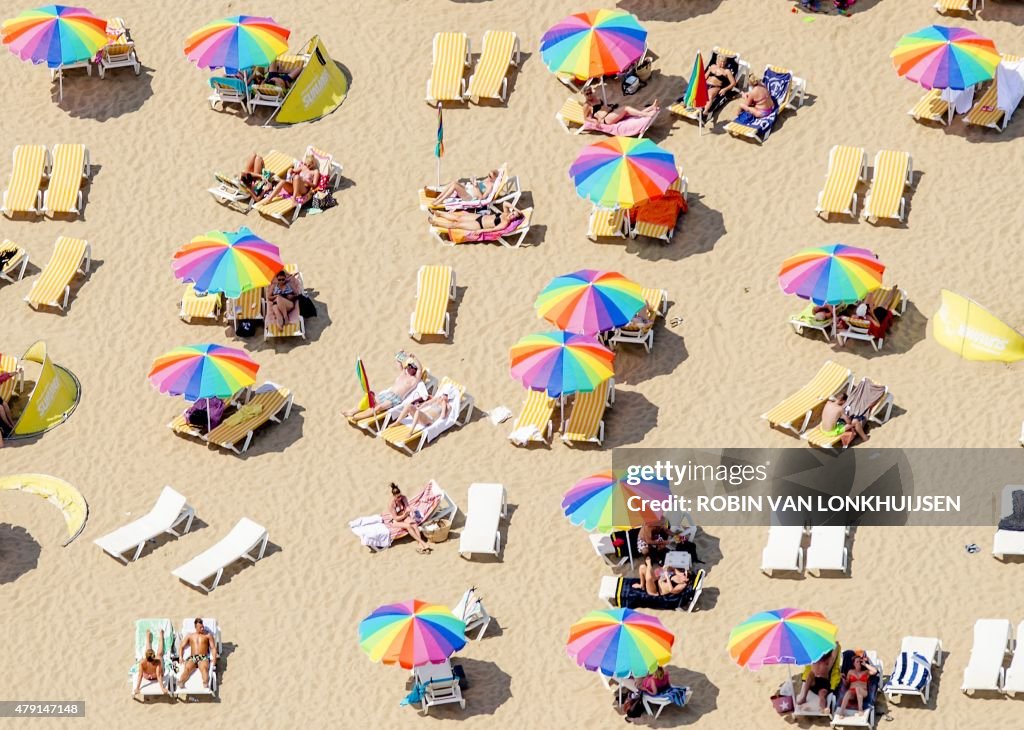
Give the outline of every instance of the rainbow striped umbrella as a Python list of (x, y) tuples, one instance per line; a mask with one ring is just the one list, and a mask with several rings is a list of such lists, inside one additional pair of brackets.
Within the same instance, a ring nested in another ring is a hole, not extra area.
[(683, 98), (683, 104), (688, 108), (702, 108), (707, 104), (709, 97), (709, 93), (707, 81), (705, 75), (705, 69), (702, 54), (698, 51), (695, 58), (686, 92)]
[(566, 648), (568, 655), (588, 671), (599, 671), (603, 676), (620, 678), (646, 676), (669, 661), (675, 637), (657, 618), (629, 608), (608, 608), (589, 612), (570, 627), (568, 642)]
[(223, 68), (227, 74), (231, 74), (258, 66), (266, 66), (287, 50), (290, 31), (268, 17), (237, 15), (214, 21), (191, 33), (186, 39), (184, 49), (186, 56), (200, 67), (208, 69)]
[(879, 288), (885, 268), (872, 251), (843, 244), (831, 244), (802, 250), (784, 261), (778, 275), (779, 284), (783, 291), (809, 300), (818, 305), (835, 305), (851, 303), (862, 300), (869, 292)]
[(431, 604), (416, 599), (408, 601), (380, 606), (359, 623), (360, 646), (373, 661), (379, 661), (385, 664), (398, 664), (408, 670), (421, 665), (442, 663), (466, 644), (465, 623), (459, 619), (445, 606)]
[(962, 90), (993, 78), (1001, 58), (993, 42), (968, 29), (933, 25), (902, 37), (890, 55), (899, 75), (916, 82), (928, 90), (932, 88)]
[(560, 329), (577, 334), (593, 335), (627, 324), (645, 305), (641, 287), (618, 272), (591, 270), (581, 270), (576, 272), (557, 277), (539, 294), (534, 305), (540, 315)]
[(728, 643), (729, 655), (742, 667), (757, 670), (766, 665), (781, 664), (804, 665), (811, 664), (833, 649), (836, 643), (837, 627), (828, 621), (821, 613), (791, 608), (756, 613), (731, 631)]
[(524, 337), (512, 347), (510, 353), (511, 375), (525, 386), (535, 390), (545, 390), (550, 397), (557, 397), (563, 394), (592, 391), (613, 375), (614, 353), (591, 336), (577, 335), (561, 331), (532, 334)]
[(670, 486), (667, 480), (628, 479), (624, 474), (617, 475), (609, 469), (581, 479), (563, 495), (562, 508), (572, 524), (582, 526), (589, 531), (604, 533), (637, 527), (648, 521), (660, 519), (665, 511), (643, 504), (641, 500), (664, 501), (671, 496)]
[(650, 140), (627, 137), (612, 137), (589, 145), (582, 150), (568, 171), (575, 184), (577, 194), (602, 208), (632, 208), (665, 193), (678, 176), (674, 155)]
[(230, 298), (238, 298), (244, 290), (266, 286), (283, 267), (278, 247), (256, 236), (250, 229), (244, 227), (234, 232), (213, 231), (197, 236), (174, 253), (172, 265), (176, 277), (184, 281), (193, 281), (198, 292), (222, 292)]
[(46, 63), (49, 69), (92, 59), (107, 42), (106, 29), (107, 21), (97, 17), (84, 8), (55, 5), (47, 5), (32, 10), (28, 10), (11, 19), (5, 20), (0, 28), (3, 43), (9, 46), (12, 53), (34, 64)]
[(541, 38), (541, 53), (544, 64), (554, 73), (570, 74), (582, 80), (619, 73), (638, 60), (643, 54), (646, 47), (647, 32), (634, 15), (620, 10), (599, 9), (572, 14), (547, 30)]
[(213, 344), (200, 344), (175, 348), (154, 360), (148, 376), (151, 383), (162, 393), (181, 395), (189, 401), (210, 397), (229, 397), (254, 383), (259, 366), (244, 350)]

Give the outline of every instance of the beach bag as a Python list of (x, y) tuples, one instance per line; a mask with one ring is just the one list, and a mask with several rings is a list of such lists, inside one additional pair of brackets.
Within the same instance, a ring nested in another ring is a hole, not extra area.
[(239, 337), (246, 338), (254, 336), (256, 332), (256, 327), (259, 320), (243, 319), (237, 322), (235, 333)]
[(630, 72), (625, 75), (622, 80), (622, 94), (628, 96), (634, 95), (645, 85), (635, 72)]
[(298, 296), (297, 302), (300, 314), (304, 319), (309, 318), (315, 318), (317, 315), (317, 310), (315, 305), (309, 297), (304, 294)]
[(626, 717), (631, 718), (636, 718), (640, 717), (644, 710), (642, 699), (642, 693), (638, 692), (632, 692), (627, 700), (623, 704), (623, 711)]
[(448, 539), (451, 526), (450, 520), (440, 520), (432, 526), (435, 529), (424, 529), (423, 532), (428, 542), (436, 544), (443, 543)]
[(204, 431), (217, 427), (223, 419), (224, 409), (224, 402), (218, 398), (204, 398), (198, 400), (187, 410), (185, 415), (188, 422), (192, 425)]
[(787, 714), (793, 712), (794, 706), (793, 697), (790, 695), (782, 695), (776, 692), (771, 698), (772, 706), (778, 714)]
[(653, 73), (653, 61), (649, 58), (647, 58), (635, 67), (635, 73), (639, 80), (645, 84), (649, 81)]
[(16, 251), (12, 249), (7, 249), (0, 251), (0, 270), (2, 270), (5, 266), (15, 255)]
[(310, 208), (315, 210), (324, 211), (337, 206), (337, 202), (330, 190), (319, 191), (313, 195), (310, 204)]

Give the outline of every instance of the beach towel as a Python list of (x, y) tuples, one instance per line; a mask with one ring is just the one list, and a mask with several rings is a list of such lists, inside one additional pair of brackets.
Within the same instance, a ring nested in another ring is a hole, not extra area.
[(885, 393), (885, 387), (874, 383), (870, 379), (865, 378), (854, 387), (848, 398), (843, 412), (852, 417), (864, 417), (877, 403)]
[(233, 426), (256, 417), (262, 412), (263, 408), (260, 404), (247, 404), (242, 406), (233, 414), (224, 421), (224, 425), (229, 426)]
[(484, 231), (479, 230), (473, 231), (458, 229), (447, 229), (448, 236), (451, 241), (456, 244), (482, 242), (491, 242), (496, 241), (504, 236), (514, 232), (524, 223), (525, 218), (520, 218), (508, 223), (504, 228)]
[(524, 446), (532, 440), (544, 435), (537, 426), (533, 424), (520, 427), (511, 432), (509, 439), (517, 445)]
[(683, 707), (685, 706), (688, 698), (689, 688), (687, 687), (681, 687), (673, 686), (664, 692), (657, 695), (660, 698), (666, 699), (676, 706)]
[(616, 136), (637, 136), (643, 134), (651, 125), (656, 115), (650, 117), (644, 116), (629, 116), (613, 124), (608, 124), (591, 120), (584, 120), (583, 131), (594, 131)]
[(138, 619), (135, 623), (135, 661), (129, 672), (134, 675), (138, 667), (138, 660), (142, 658), (145, 652), (147, 631), (152, 631), (152, 649), (157, 652), (159, 645), (159, 633), (162, 628), (164, 632), (164, 649), (163, 653), (165, 669), (169, 668), (174, 639), (174, 633), (172, 625), (169, 619)]
[(830, 324), (832, 320), (831, 312), (824, 319), (818, 319), (814, 313), (814, 309), (816, 305), (812, 303), (808, 303), (804, 309), (797, 315), (793, 318), (807, 324), (820, 325)]
[(381, 515), (371, 515), (358, 518), (349, 522), (349, 527), (358, 538), (363, 546), (379, 549), (384, 549), (390, 547), (392, 541), (391, 532), (385, 524)]
[(679, 191), (669, 190), (662, 196), (652, 199), (629, 212), (633, 223), (642, 222), (674, 229), (679, 215), (687, 212), (688, 208), (687, 202)]
[(901, 652), (897, 657), (890, 677), (886, 683), (885, 688), (891, 688), (910, 689), (922, 692), (928, 681), (930, 674), (930, 663), (924, 656), (918, 653)]
[(740, 113), (735, 122), (755, 129), (758, 139), (764, 140), (773, 127), (779, 113), (781, 103), (787, 96), (792, 79), (792, 75), (788, 73), (779, 73), (767, 68), (763, 77), (763, 82), (773, 100), (774, 104), (772, 111), (764, 117), (757, 117), (753, 114), (745, 111)]

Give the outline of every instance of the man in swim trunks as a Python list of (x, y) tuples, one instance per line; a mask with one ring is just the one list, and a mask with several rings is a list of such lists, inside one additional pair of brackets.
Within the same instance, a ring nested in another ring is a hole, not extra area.
[(136, 681), (133, 696), (138, 696), (142, 681), (153, 682), (158, 682), (163, 694), (169, 694), (164, 681), (163, 655), (164, 643), (164, 632), (161, 628), (159, 635), (159, 643), (156, 652), (152, 647), (152, 631), (146, 630), (146, 646), (144, 655), (139, 661), (136, 675)]
[(821, 708), (826, 708), (829, 694), (838, 686), (838, 681), (833, 687), (833, 670), (840, 655), (839, 646), (837, 643), (832, 649), (806, 668), (803, 675), (803, 683), (798, 696), (795, 701), (795, 705), (801, 705), (805, 703), (809, 693), (818, 694)]
[[(213, 637), (205, 627), (201, 618), (196, 618), (194, 622), (195, 630), (183, 640), (183, 647), (180, 651), (183, 658), (183, 668), (178, 680), (179, 686), (183, 687), (197, 667), (200, 671), (204, 688), (209, 689), (209, 681), (210, 667), (216, 663), (217, 657), (216, 643)], [(185, 656), (184, 647), (189, 648), (189, 656)]]
[(742, 111), (746, 111), (759, 118), (765, 117), (773, 111), (775, 107), (775, 102), (761, 80), (756, 78), (751, 78), (749, 82), (750, 86), (749, 90), (743, 95), (740, 107)]
[(414, 356), (410, 355), (403, 360), (396, 360), (400, 371), (393, 384), (390, 388), (375, 394), (376, 403), (368, 409), (353, 409), (341, 412), (345, 417), (355, 420), (360, 420), (385, 411), (400, 405), (422, 380), (421, 366)]

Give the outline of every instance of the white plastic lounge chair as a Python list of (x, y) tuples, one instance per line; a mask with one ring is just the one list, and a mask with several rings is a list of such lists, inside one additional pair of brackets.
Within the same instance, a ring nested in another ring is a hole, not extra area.
[(772, 525), (769, 530), (768, 542), (762, 553), (762, 563), (761, 570), (769, 576), (775, 571), (792, 571), (802, 574), (804, 570), (804, 559), (802, 543), (805, 532), (804, 528), (800, 526), (792, 526)]
[[(203, 687), (201, 672), (198, 668), (191, 674), (183, 685), (178, 684), (175, 678), (175, 695), (186, 700), (191, 696), (216, 696), (218, 689), (217, 667), (215, 663), (211, 661), (209, 669), (209, 687)], [(194, 618), (183, 618), (177, 638), (182, 663), (191, 653), (189, 649), (184, 642), (186, 637), (195, 630)], [(204, 627), (211, 635), (215, 644), (218, 658), (221, 656), (222, 648), (221, 630), (216, 618), (201, 617)]]
[(460, 535), (459, 554), (468, 559), (475, 553), (487, 553), (497, 556), (501, 549), (501, 540), (499, 528), (500, 519), (507, 518), (507, 495), (503, 485), (494, 483), (474, 483), (469, 486), (466, 514), (466, 521)]
[[(111, 556), (127, 564), (139, 558), (147, 542), (166, 532), (178, 538), (190, 531), (195, 512), (193, 508), (187, 504), (186, 498), (169, 486), (165, 486), (153, 508), (144, 516), (94, 541), (99, 546)], [(125, 554), (134, 551), (130, 558), (126, 558)]]
[(99, 78), (104, 79), (106, 71), (117, 68), (130, 67), (136, 76), (140, 75), (141, 67), (130, 32), (123, 18), (116, 17), (108, 20), (106, 31), (109, 40), (106, 46), (100, 50), (97, 60), (97, 67)]
[(479, 626), (479, 630), (476, 639), (481, 640), (491, 620), (490, 616), (484, 607), (482, 601), (476, 593), (476, 587), (469, 589), (464, 593), (459, 602), (452, 610), (454, 615), (465, 622), (467, 635)]
[(789, 323), (798, 335), (802, 335), (805, 329), (819, 331), (828, 343), (830, 343), (833, 329), (833, 320), (830, 312), (827, 319), (819, 319), (815, 317), (814, 310), (815, 305), (809, 302), (800, 312), (790, 316)]
[[(173, 570), (172, 574), (181, 580), (208, 593), (217, 587), (227, 566), (243, 558), (254, 563), (263, 558), (268, 540), (268, 533), (266, 529), (249, 519), (243, 517), (228, 534), (213, 546), (183, 565)], [(209, 588), (204, 583), (212, 578)]]
[(415, 682), (423, 688), (422, 713), (427, 715), (431, 706), (453, 703), (457, 703), (465, 710), (465, 700), (462, 696), (458, 678), (456, 678), (449, 659), (440, 664), (428, 664), (414, 668), (413, 673)]
[[(403, 451), (409, 455), (419, 452), (423, 447), (454, 426), (462, 426), (468, 424), (473, 414), (474, 400), (462, 385), (445, 377), (438, 387), (439, 393), (447, 388), (450, 395), (449, 402), (449, 412), (446, 417), (440, 418), (423, 428), (413, 432), (411, 425), (412, 418), (408, 415), (401, 424), (395, 421), (401, 413), (402, 407), (396, 407), (390, 410), (379, 434), (387, 444)], [(460, 419), (464, 412), (465, 416)]]
[(1010, 667), (1006, 670), (1003, 685), (1003, 692), (1013, 697), (1018, 692), (1024, 692), (1024, 646), (1021, 645), (1024, 640), (1024, 621), (1022, 621), (1017, 628), (1014, 652)]
[(248, 85), (240, 79), (229, 77), (211, 77), (208, 82), (212, 92), (208, 99), (212, 109), (216, 109), (216, 105), (220, 103), (224, 108), (226, 104), (237, 104), (242, 107), (245, 117), (251, 113)]
[(138, 697), (143, 703), (150, 697), (164, 697), (164, 687), (169, 693), (173, 693), (175, 685), (175, 678), (170, 657), (172, 653), (175, 636), (170, 619), (163, 619), (140, 619), (135, 621), (134, 653), (135, 661), (129, 671), (129, 682), (130, 692), (134, 693), (139, 661), (143, 658), (146, 648), (146, 633), (151, 631), (151, 646), (156, 653), (159, 646), (159, 634), (162, 629), (164, 633), (163, 654), (163, 687), (155, 680), (143, 679), (140, 684)]
[(961, 689), (969, 695), (976, 691), (1002, 691), (1004, 674), (1003, 663), (1006, 654), (1011, 653), (1013, 646), (1012, 627), (1007, 619), (980, 619), (974, 625), (974, 639), (968, 664), (965, 668)]
[(251, 195), (244, 187), (239, 177), (233, 177), (220, 173), (213, 173), (218, 186), (207, 189), (218, 203), (243, 213), (248, 213), (253, 206), (253, 200)]
[(622, 566), (630, 560), (629, 554), (618, 557), (616, 549), (612, 542), (610, 535), (590, 533), (588, 537), (593, 548), (596, 554), (600, 557), (610, 566), (614, 568), (618, 568)]
[[(993, 556), (1001, 560), (1007, 555), (1024, 555), (1024, 532), (1009, 530), (996, 530), (993, 542)], [(1016, 490), (1024, 490), (1024, 485), (1006, 485), (1003, 489), (1001, 500), (1001, 517), (1008, 517), (1012, 515), (1012, 493)]]
[[(674, 704), (665, 692), (657, 695), (651, 695), (644, 693), (642, 700), (647, 715), (653, 715), (653, 720), (657, 720), (664, 709)], [(688, 686), (677, 686), (673, 685), (673, 690), (683, 690), (685, 693), (685, 702), (688, 705), (692, 698), (692, 689)]]
[(820, 574), (821, 570), (840, 571), (846, 574), (849, 570), (849, 560), (846, 539), (849, 534), (849, 528), (842, 526), (821, 526), (811, 527), (811, 540), (807, 550), (806, 559), (806, 568), (808, 572)]
[(896, 705), (905, 694), (919, 697), (926, 705), (929, 701), (930, 691), (934, 670), (942, 665), (942, 642), (937, 638), (909, 636), (902, 639), (900, 652), (897, 656), (892, 673), (881, 688), (888, 701)]

